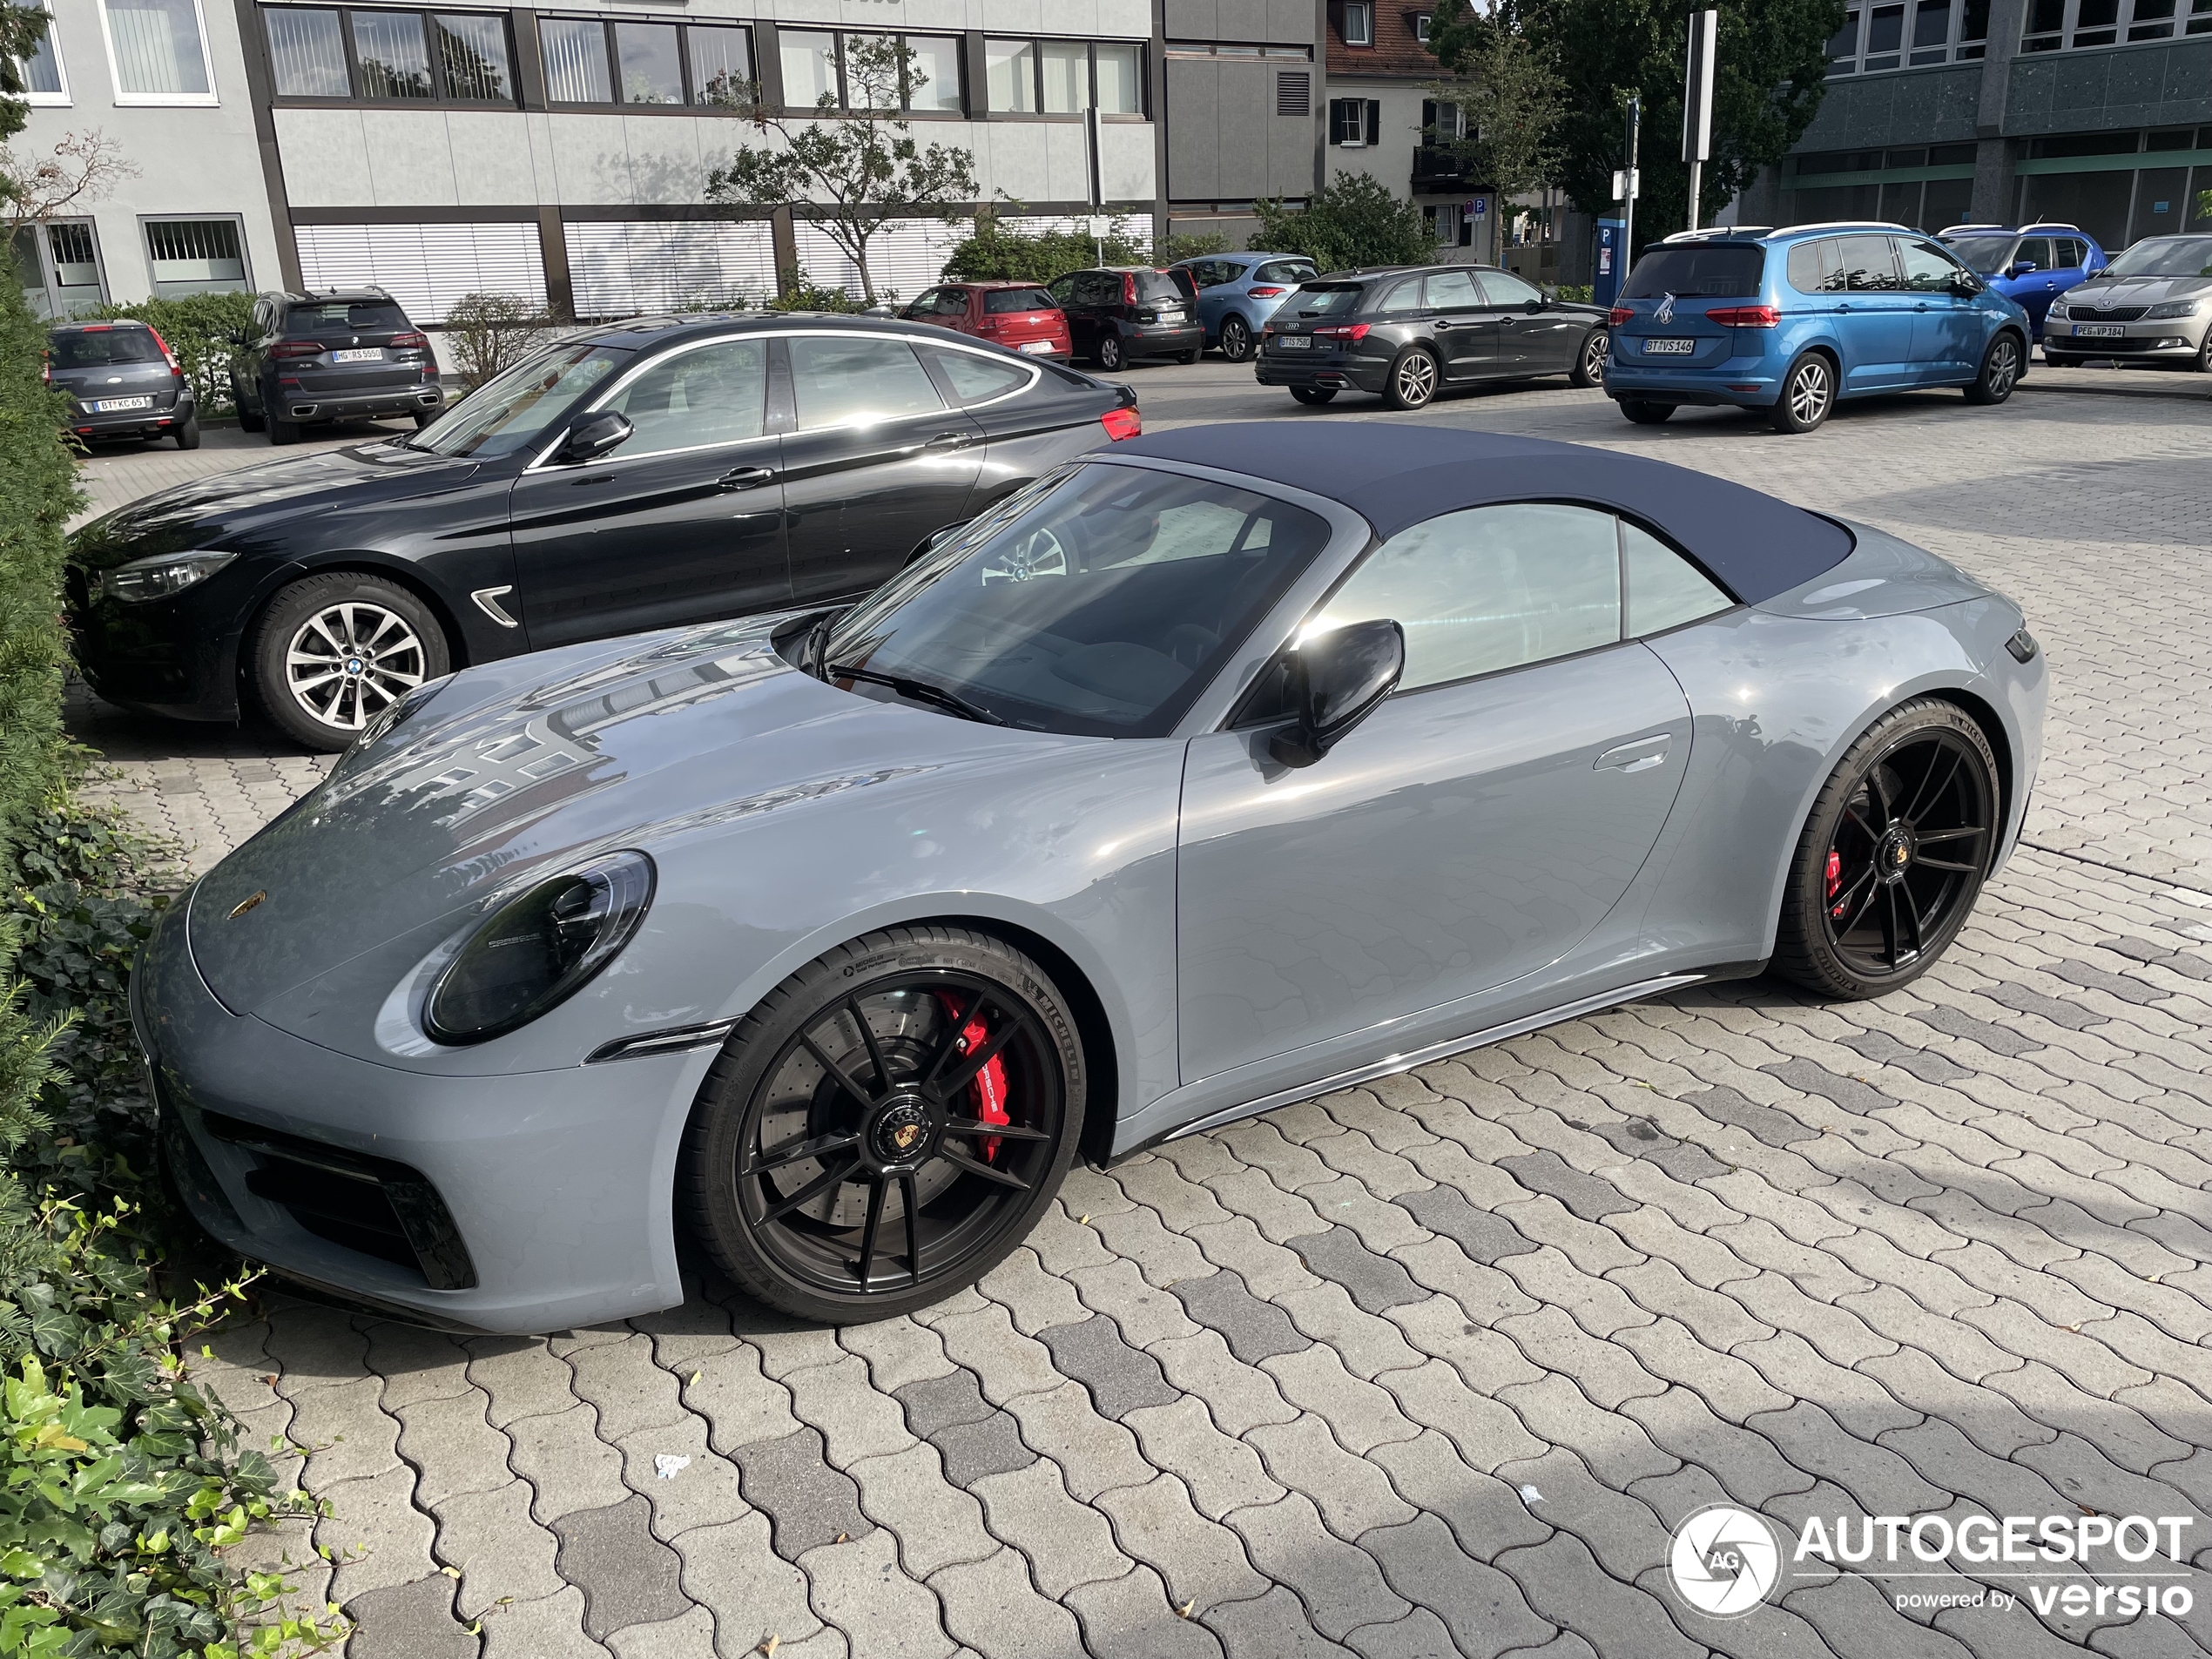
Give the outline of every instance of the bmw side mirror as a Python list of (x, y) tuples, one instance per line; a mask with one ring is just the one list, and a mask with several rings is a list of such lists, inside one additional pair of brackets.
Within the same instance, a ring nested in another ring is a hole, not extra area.
[(1348, 624), (1305, 641), (1289, 658), (1294, 724), (1271, 737), (1270, 753), (1279, 763), (1296, 769), (1314, 765), (1396, 689), (1406, 666), (1403, 628), (1394, 620), (1376, 620)]
[(625, 416), (615, 411), (604, 410), (588, 415), (576, 424), (563, 444), (557, 458), (565, 464), (590, 461), (612, 451), (631, 436), (634, 428)]

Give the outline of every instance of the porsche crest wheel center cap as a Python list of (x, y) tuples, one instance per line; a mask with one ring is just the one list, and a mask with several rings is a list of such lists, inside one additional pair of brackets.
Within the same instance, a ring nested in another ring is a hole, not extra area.
[(894, 1096), (878, 1115), (869, 1132), (870, 1147), (879, 1163), (889, 1167), (917, 1163), (929, 1151), (934, 1124), (931, 1114), (921, 1098), (912, 1096)]
[(1874, 858), (1875, 867), (1882, 880), (1888, 882), (1900, 881), (1912, 866), (1916, 849), (1915, 839), (1910, 830), (1901, 826), (1895, 826), (1887, 831), (1878, 842)]

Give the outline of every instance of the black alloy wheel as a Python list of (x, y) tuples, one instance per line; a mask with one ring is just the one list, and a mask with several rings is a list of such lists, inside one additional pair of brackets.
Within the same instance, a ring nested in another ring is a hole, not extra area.
[(1128, 359), (1124, 347), (1118, 334), (1109, 332), (1101, 335), (1096, 352), (1096, 363), (1101, 368), (1109, 372), (1118, 372), (1127, 368)]
[(1249, 360), (1252, 354), (1252, 338), (1249, 327), (1242, 318), (1232, 314), (1223, 320), (1219, 331), (1219, 347), (1224, 359), (1231, 362), (1241, 362)]
[(1293, 387), (1289, 388), (1294, 399), (1303, 404), (1316, 406), (1324, 405), (1332, 401), (1337, 395), (1337, 388), (1316, 387)]
[(1988, 345), (1978, 376), (1965, 389), (1967, 401), (1977, 405), (1993, 406), (2006, 402), (2016, 387), (2022, 373), (2022, 351), (2018, 336), (2009, 332), (2000, 332)]
[(938, 1301), (988, 1271), (1027, 1234), (1059, 1186), (1081, 1137), (1085, 1083), (1081, 1043), (1070, 1010), (1040, 967), (1001, 941), (968, 930), (931, 926), (886, 930), (828, 953), (777, 988), (740, 1027), (705, 1082), (686, 1143), (686, 1188), (697, 1226), (718, 1264), (754, 1297), (799, 1317), (828, 1323), (885, 1318)]
[(2001, 828), (1994, 759), (1980, 727), (1955, 704), (1920, 698), (1893, 710), (1851, 747), (1817, 799), (1799, 843), (1785, 895), (1773, 966), (1778, 973), (1821, 995), (1856, 1000), (1878, 995), (1909, 982), (1930, 966), (1963, 927), (1980, 888)]
[(1582, 342), (1575, 364), (1570, 374), (1571, 383), (1580, 388), (1602, 385), (1609, 345), (1609, 336), (1606, 327), (1593, 328)]

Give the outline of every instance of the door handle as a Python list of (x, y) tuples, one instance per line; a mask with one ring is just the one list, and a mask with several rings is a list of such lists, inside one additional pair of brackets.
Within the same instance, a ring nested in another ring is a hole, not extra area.
[(1450, 330), (1456, 325), (1448, 320), (1440, 320), (1433, 324), (1434, 331), (1440, 333)]
[(923, 448), (936, 450), (954, 450), (970, 447), (977, 441), (974, 434), (966, 432), (948, 432), (939, 434), (926, 443)]
[(1615, 770), (1631, 774), (1649, 770), (1664, 764), (1670, 752), (1671, 734), (1662, 733), (1609, 749), (1597, 758), (1593, 770)]
[(1924, 300), (1917, 303), (1914, 307), (1915, 311), (1923, 313), (1926, 312), (1931, 308), (1929, 303)]
[(721, 475), (717, 482), (717, 488), (725, 491), (744, 490), (761, 487), (774, 482), (778, 475), (772, 469), (755, 467), (740, 467)]

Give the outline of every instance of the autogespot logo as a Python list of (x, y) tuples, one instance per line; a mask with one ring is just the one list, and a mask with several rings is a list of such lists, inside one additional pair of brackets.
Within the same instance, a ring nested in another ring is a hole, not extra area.
[(1716, 1505), (1696, 1511), (1685, 1520), (1675, 1535), (1669, 1561), (1670, 1576), (1683, 1601), (1698, 1612), (1717, 1618), (1740, 1617), (1762, 1603), (1775, 1586), (1781, 1570), (1782, 1552), (1771, 1527), (1763, 1518), (1732, 1506)]

